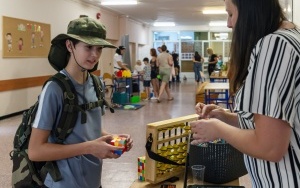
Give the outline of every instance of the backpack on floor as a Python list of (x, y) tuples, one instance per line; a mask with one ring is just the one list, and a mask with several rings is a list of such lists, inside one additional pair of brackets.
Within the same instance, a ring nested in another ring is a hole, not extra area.
[[(54, 181), (58, 181), (62, 179), (62, 177), (55, 161), (41, 162), (37, 162), (31, 161), (28, 157), (28, 146), (32, 128), (32, 125), (34, 121), (38, 107), (39, 102), (37, 101), (36, 103), (23, 113), (22, 121), (15, 134), (13, 143), (14, 149), (10, 152), (10, 156), (13, 163), (12, 176), (12, 188), (27, 188), (43, 187), (44, 183), (43, 183), (47, 173), (50, 174)], [(75, 89), (70, 79), (61, 73), (57, 73), (46, 81), (44, 85), (49, 81), (55, 81), (60, 87), (64, 94), (64, 104), (61, 116), (57, 127), (55, 130), (55, 135), (58, 143), (63, 144), (64, 140), (69, 136), (73, 129), (77, 120), (78, 113), (82, 113), (81, 123), (86, 123), (86, 115), (85, 111), (98, 107), (102, 107), (102, 112), (104, 112), (104, 105), (110, 108), (110, 110), (113, 114), (114, 111), (103, 97), (105, 97), (102, 82), (97, 76), (90, 74), (92, 78), (98, 100), (94, 102), (91, 102), (86, 104), (78, 105), (78, 101)]]

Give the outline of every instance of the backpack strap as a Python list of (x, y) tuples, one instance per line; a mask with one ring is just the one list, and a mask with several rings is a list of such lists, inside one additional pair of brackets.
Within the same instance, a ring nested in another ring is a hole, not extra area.
[[(78, 114), (80, 112), (82, 113), (81, 118), (81, 122), (82, 124), (86, 123), (86, 115), (85, 111), (90, 110), (99, 106), (103, 109), (103, 104), (109, 107), (112, 114), (115, 110), (110, 106), (104, 98), (103, 86), (100, 80), (96, 75), (90, 74), (92, 78), (98, 100), (94, 102), (90, 102), (86, 104), (78, 105), (78, 99), (75, 88), (71, 80), (65, 75), (61, 73), (57, 73), (47, 81), (55, 81), (61, 88), (63, 92), (64, 98), (63, 104), (64, 104), (61, 116), (57, 127), (54, 132), (56, 139), (56, 143), (63, 144), (63, 142), (71, 133), (75, 125), (77, 120)], [(49, 161), (41, 171), (41, 174), (45, 177), (48, 172), (52, 178), (55, 182), (61, 180), (62, 178), (61, 174), (57, 165), (55, 161)]]
[(50, 78), (50, 80), (55, 81), (61, 88), (63, 92), (64, 98), (63, 104), (64, 104), (61, 116), (58, 124), (56, 129), (55, 130), (55, 135), (57, 139), (57, 143), (62, 144), (63, 142), (72, 131), (76, 123), (78, 114), (79, 111), (83, 111), (79, 108), (78, 104), (78, 100), (75, 88), (71, 80), (65, 75), (61, 73), (56, 74)]
[[(59, 85), (63, 92), (64, 99), (63, 104), (63, 108), (61, 116), (56, 129), (55, 128), (54, 132), (56, 139), (56, 143), (61, 144), (63, 144), (63, 142), (69, 135), (72, 131), (76, 123), (78, 115), (78, 112), (82, 110), (78, 107), (78, 99), (77, 97), (75, 88), (71, 80), (65, 75), (61, 73), (57, 73), (48, 80), (49, 81), (53, 81), (57, 83)], [(44, 179), (45, 178), (47, 173), (49, 173), (54, 181), (60, 181), (62, 178), (61, 174), (58, 167), (56, 163), (56, 161), (48, 161), (45, 165), (41, 170), (41, 175)]]
[(109, 104), (105, 98), (105, 94), (103, 88), (104, 88), (104, 84), (103, 83), (98, 76), (93, 75), (95, 74), (90, 74), (92, 78), (94, 87), (96, 92), (97, 98), (98, 96), (98, 101), (102, 101), (102, 106), (101, 104), (102, 112), (104, 112), (104, 105), (108, 107), (109, 108), (111, 113), (114, 113), (114, 111), (113, 107)]

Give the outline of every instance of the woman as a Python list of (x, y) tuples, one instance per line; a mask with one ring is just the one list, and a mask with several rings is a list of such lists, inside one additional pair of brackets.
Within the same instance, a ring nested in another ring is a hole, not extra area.
[(245, 154), (244, 158), (247, 169), (251, 178), (253, 187), (299, 187), (300, 177), (300, 124), (299, 115), (300, 109), (299, 102), (300, 86), (299, 67), (300, 51), (300, 31), (294, 24), (287, 21), (281, 8), (278, 0), (253, 0), (249, 1), (231, 0), (225, 0), (226, 9), (228, 13), (228, 27), (233, 28), (233, 35), (230, 58), (231, 63), (230, 70), (230, 88), (236, 99), (235, 113), (227, 113), (220, 107), (213, 105), (196, 104), (196, 112), (203, 118), (210, 118), (197, 121), (191, 125), (194, 134), (195, 144), (221, 138)]
[(115, 75), (117, 71), (118, 72), (120, 70), (129, 70), (129, 69), (125, 63), (123, 63), (123, 58), (122, 56), (124, 55), (126, 48), (123, 46), (119, 46), (116, 50), (116, 52), (114, 56), (114, 71)]
[(151, 48), (150, 51), (151, 58), (150, 62), (151, 70), (151, 82), (153, 89), (154, 96), (150, 99), (155, 100), (157, 100), (158, 95), (159, 91), (159, 82), (157, 77), (159, 72), (159, 70), (156, 62), (157, 58), (157, 53), (155, 49), (156, 48)]
[(217, 61), (218, 63), (218, 58), (216, 54), (215, 55), (212, 48), (207, 48), (207, 54), (209, 55), (208, 60), (208, 69), (209, 77), (213, 71), (214, 73), (214, 71), (216, 67)]
[(173, 65), (173, 63), (172, 56), (168, 53), (167, 52), (166, 53), (167, 49), (166, 45), (162, 45), (161, 50), (163, 51), (158, 55), (157, 60), (157, 65), (159, 68), (159, 74), (161, 78), (162, 82), (160, 87), (159, 90), (159, 94), (157, 100), (158, 103), (160, 103), (160, 100), (163, 93), (165, 91), (168, 97), (169, 102), (170, 101), (174, 99), (173, 98), (171, 94), (168, 86), (171, 74), (171, 69)]
[(204, 60), (201, 56), (196, 50), (194, 56), (192, 60), (194, 64), (193, 67), (193, 68), (195, 75), (195, 79), (196, 83), (199, 83), (200, 79), (202, 83), (203, 81), (201, 77), (200, 71), (202, 71), (202, 63)]
[[(62, 108), (65, 95), (55, 81), (46, 83), (39, 98), (39, 106), (33, 126), (28, 149), (28, 155), (31, 161), (55, 161), (59, 169), (62, 176), (62, 180), (56, 182), (48, 172), (44, 183), (46, 187), (64, 188), (68, 187), (77, 188), (97, 188), (101, 187), (101, 182), (102, 160), (108, 158), (117, 158), (120, 156), (113, 153), (120, 148), (108, 144), (113, 139), (112, 135), (103, 130), (101, 123), (102, 121), (102, 112), (100, 107), (90, 110), (78, 111), (78, 118), (72, 132), (62, 144), (58, 144), (55, 131), (62, 113)], [(90, 104), (97, 100), (96, 94), (91, 77), (89, 72), (95, 69), (100, 58), (103, 48), (114, 48), (114, 46), (105, 40), (106, 31), (104, 26), (98, 22), (87, 17), (84, 17), (74, 20), (69, 23), (67, 34), (60, 34), (52, 40), (51, 53), (49, 53), (49, 60), (51, 64), (61, 64), (57, 67), (63, 67), (60, 73), (66, 75), (72, 82), (76, 91), (79, 104)], [(127, 148), (132, 148), (132, 141), (129, 135), (118, 135), (127, 138), (128, 143)], [(86, 123), (82, 125), (80, 116), (84, 113), (86, 114)], [(90, 30), (94, 30), (91, 34)]]

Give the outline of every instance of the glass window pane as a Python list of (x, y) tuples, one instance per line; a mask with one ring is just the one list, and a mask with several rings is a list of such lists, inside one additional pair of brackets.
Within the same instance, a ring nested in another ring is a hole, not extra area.
[(153, 33), (154, 41), (178, 41), (178, 32), (170, 31), (154, 31)]
[(195, 39), (194, 37), (194, 40), (208, 40), (208, 32), (195, 32), (194, 35)]
[(162, 46), (164, 43), (167, 47), (167, 49), (170, 53), (174, 52), (179, 53), (179, 42), (154, 42), (153, 48), (157, 49), (157, 48)]
[(210, 46), (213, 50), (214, 54), (221, 55), (223, 55), (223, 42), (211, 42), (211, 46)]
[(180, 34), (180, 39), (183, 40), (193, 40), (194, 38), (194, 31), (181, 31)]
[(230, 32), (210, 32), (210, 39), (213, 40), (231, 40), (232, 37), (232, 33)]

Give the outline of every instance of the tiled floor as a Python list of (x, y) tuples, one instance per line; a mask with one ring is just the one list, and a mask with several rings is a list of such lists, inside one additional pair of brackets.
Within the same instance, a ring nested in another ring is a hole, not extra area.
[[(179, 83), (172, 83), (171, 90), (175, 99), (172, 101), (167, 101), (166, 98), (162, 98), (161, 104), (154, 101), (140, 102), (146, 105), (138, 110), (118, 110), (112, 115), (108, 110), (103, 119), (104, 129), (111, 133), (126, 133), (131, 134), (134, 141), (134, 146), (131, 151), (122, 155), (119, 159), (109, 160), (104, 160), (103, 172), (102, 173), (102, 180), (103, 188), (129, 188), (133, 182), (137, 179), (137, 157), (145, 155), (146, 125), (149, 123), (172, 118), (193, 114), (194, 114), (195, 92), (197, 86), (193, 80), (193, 79)], [(12, 164), (9, 157), (9, 153), (12, 148), (13, 137), (16, 129), (21, 120), (21, 116), (17, 116), (6, 119), (0, 121), (0, 188), (7, 188), (11, 187), (10, 183), (11, 179), (11, 172)], [(240, 183), (247, 188), (252, 187), (247, 176), (245, 176), (240, 179)]]

